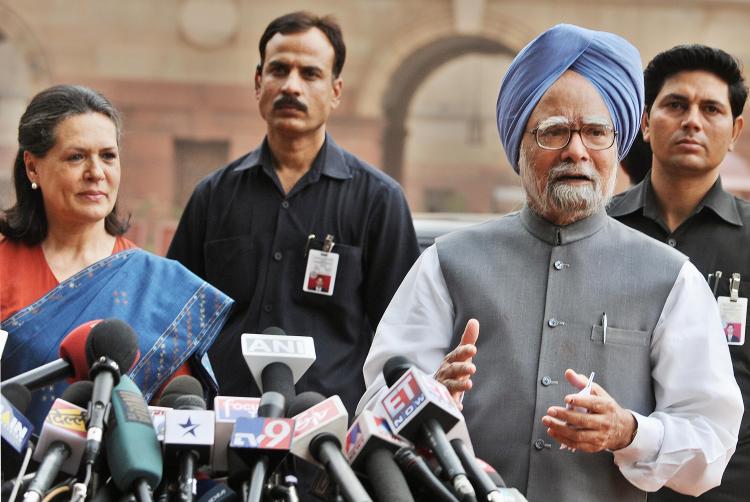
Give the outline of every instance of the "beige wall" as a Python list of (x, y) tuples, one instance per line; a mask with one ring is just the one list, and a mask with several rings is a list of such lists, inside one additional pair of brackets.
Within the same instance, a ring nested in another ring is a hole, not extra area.
[[(394, 156), (383, 148), (385, 133), (403, 127), (401, 179), (414, 210), (425, 210), (429, 198), (468, 211), (505, 210), (517, 195), (517, 180), (504, 159), (493, 123), (497, 86), (509, 58), (540, 31), (562, 21), (622, 34), (640, 48), (645, 63), (659, 51), (679, 43), (698, 42), (721, 47), (744, 61), (750, 61), (746, 33), (750, 23), (750, 1), (541, 0), (318, 0), (314, 2), (225, 0), (0, 0), (0, 186), (0, 206), (9, 204), (10, 167), (16, 146), (14, 128), (25, 102), (36, 92), (53, 83), (76, 82), (94, 86), (112, 99), (125, 115), (122, 198), (138, 224), (133, 238), (159, 249), (165, 223), (178, 217), (183, 202), (178, 188), (251, 148), (261, 140), (265, 128), (257, 113), (251, 80), (257, 57), (257, 41), (265, 25), (277, 15), (304, 7), (338, 16), (348, 45), (343, 106), (335, 112), (329, 127), (339, 143), (377, 166)], [(750, 159), (750, 135), (745, 136), (733, 163), (741, 182)], [(390, 159), (384, 170), (395, 171)], [(195, 150), (204, 154), (185, 156)]]

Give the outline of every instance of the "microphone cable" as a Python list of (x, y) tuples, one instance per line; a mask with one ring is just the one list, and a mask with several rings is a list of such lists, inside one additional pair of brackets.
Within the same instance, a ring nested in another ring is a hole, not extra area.
[(14, 481), (13, 488), (9, 497), (8, 502), (14, 502), (17, 496), (20, 489), (24, 482), (24, 477), (32, 456), (34, 446), (33, 442), (29, 442), (29, 446), (27, 447), (21, 467), (17, 476)]

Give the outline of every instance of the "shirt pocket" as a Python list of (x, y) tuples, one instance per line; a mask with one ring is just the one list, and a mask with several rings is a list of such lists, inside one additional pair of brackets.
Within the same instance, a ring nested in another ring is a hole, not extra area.
[(588, 354), (593, 366), (585, 371), (596, 371), (596, 381), (622, 406), (647, 416), (653, 410), (654, 402), (651, 377), (650, 346), (651, 332), (638, 330), (630, 330), (607, 326), (606, 344), (604, 341), (602, 325), (592, 325)]
[(255, 248), (249, 236), (234, 237), (206, 242), (204, 247), (205, 259), (206, 280), (213, 285), (234, 299), (237, 303), (249, 303), (256, 285), (258, 264), (256, 263)]
[[(650, 333), (646, 331), (636, 330), (628, 330), (616, 328), (608, 326), (607, 330), (606, 345), (612, 344), (633, 346), (648, 347), (650, 344)], [(605, 344), (604, 337), (604, 331), (602, 326), (592, 325), (591, 341), (597, 343)]]

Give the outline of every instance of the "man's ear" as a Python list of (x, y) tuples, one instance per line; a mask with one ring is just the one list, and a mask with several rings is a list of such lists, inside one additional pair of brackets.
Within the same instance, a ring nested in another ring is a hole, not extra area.
[(254, 87), (255, 91), (256, 99), (259, 99), (260, 95), (260, 84), (262, 73), (262, 68), (260, 64), (258, 64), (256, 68), (254, 79)]
[(736, 144), (737, 140), (741, 133), (744, 126), (744, 119), (741, 115), (734, 120), (732, 136), (732, 140), (729, 145), (728, 151), (733, 151)]
[(641, 126), (641, 130), (644, 142), (650, 143), (650, 131), (649, 114), (648, 116), (649, 109), (645, 108), (642, 115)]
[(340, 103), (343, 90), (343, 79), (339, 76), (333, 80), (332, 87), (333, 85), (333, 93), (332, 108), (336, 108)]

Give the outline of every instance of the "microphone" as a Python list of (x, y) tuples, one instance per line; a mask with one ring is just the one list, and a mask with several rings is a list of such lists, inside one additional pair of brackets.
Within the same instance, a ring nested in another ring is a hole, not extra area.
[[(4, 480), (8, 472), (17, 472), (15, 479), (9, 486), (9, 492), (5, 493), (6, 484), (3, 485), (3, 500), (14, 502), (19, 490), (23, 486), (23, 481), (34, 447), (34, 443), (30, 441), (33, 430), (33, 424), (24, 416), (31, 401), (31, 392), (21, 384), (12, 384), (2, 389), (2, 407), (0, 413), (0, 434), (3, 440), (1, 445), (3, 462), (1, 475)], [(21, 455), (12, 454), (7, 450), (8, 445)]]
[[(71, 377), (75, 380), (85, 380), (88, 376), (89, 366), (85, 358), (85, 347), (93, 327), (102, 320), (94, 320), (82, 324), (74, 329), (62, 340), (59, 350), (59, 359), (6, 380), (1, 385), (3, 389), (8, 385), (17, 383), (25, 386), (32, 391), (50, 384), (67, 377)], [(99, 334), (97, 338), (104, 335)]]
[[(527, 499), (515, 488), (507, 488), (504, 481), (497, 471), (490, 465), (479, 458), (473, 457), (475, 462), (488, 478), (490, 483), (495, 487), (499, 495), (491, 495), (495, 498), (487, 498), (490, 500), (506, 502), (527, 502)], [(466, 445), (467, 454), (469, 451), (468, 444)]]
[(162, 446), (164, 442), (165, 421), (166, 419), (166, 413), (169, 408), (158, 406), (148, 406), (148, 410), (151, 418), (152, 424), (155, 430), (157, 439)]
[(91, 398), (93, 391), (93, 382), (86, 380), (81, 380), (73, 383), (66, 388), (65, 388), (61, 397), (63, 399), (69, 403), (84, 408), (86, 408)]
[(229, 485), (236, 489), (241, 487), (247, 501), (261, 501), (268, 473), (276, 468), (290, 450), (294, 436), (295, 420), (283, 418), (284, 400), (281, 394), (274, 392), (265, 392), (260, 402), (259, 416), (254, 418), (244, 417), (237, 418), (229, 447)]
[(414, 367), (404, 370), (409, 361), (401, 356), (395, 356), (387, 361), (383, 369), (383, 373), (390, 390), (381, 402), (392, 430), (415, 443), (422, 442), (430, 447), (460, 500), (467, 502), (476, 502), (476, 494), (457, 455), (452, 448), (445, 433), (460, 421), (461, 416), (448, 390), (443, 385)]
[(21, 455), (25, 450), (33, 431), (33, 425), (24, 415), (31, 401), (31, 393), (25, 386), (15, 383), (2, 388), (2, 410), (0, 413), (0, 434), (3, 440)]
[(87, 442), (84, 457), (85, 464), (93, 466), (99, 453), (106, 420), (109, 415), (110, 403), (113, 387), (119, 383), (121, 372), (126, 371), (134, 365), (139, 355), (137, 336), (128, 324), (118, 319), (108, 319), (97, 324), (92, 328), (85, 347), (86, 359), (90, 368), (88, 377), (94, 382), (90, 405), (87, 411)]
[(214, 479), (197, 480), (197, 502), (241, 502), (238, 494), (225, 484), (216, 482)]
[(215, 417), (215, 442), (212, 455), (212, 468), (215, 473), (227, 471), (227, 446), (231, 438), (235, 422), (239, 417), (253, 418), (258, 416), (258, 407), (260, 402), (260, 398), (221, 396), (215, 396), (213, 406)]
[(339, 486), (345, 499), (351, 502), (367, 502), (372, 500), (352, 470), (341, 450), (342, 439), (345, 439), (348, 414), (340, 398), (336, 395), (326, 399), (321, 395), (312, 391), (299, 394), (290, 405), (289, 410), (290, 416), (294, 411), (295, 427), (294, 440), (292, 444), (292, 453), (314, 463), (322, 464)]
[(446, 488), (433, 472), (427, 464), (424, 459), (417, 455), (413, 448), (409, 447), (403, 447), (394, 454), (394, 459), (411, 483), (414, 488), (423, 490), (429, 492), (429, 495), (439, 502), (458, 502), (458, 500), (451, 491)]
[(185, 395), (197, 396), (202, 399), (203, 393), (203, 387), (196, 378), (189, 375), (181, 375), (170, 380), (164, 389), (159, 400), (159, 407), (175, 409), (175, 403), (177, 399)]
[(259, 386), (261, 392), (272, 391), (278, 392), (283, 395), (288, 405), (295, 396), (294, 385), (316, 359), (313, 337), (289, 336), (282, 330), (276, 327), (269, 327), (261, 334), (242, 334), (241, 339), (242, 353), (255, 381)]
[(364, 410), (356, 419), (347, 433), (346, 440), (346, 454), (350, 464), (355, 471), (364, 472), (368, 475), (377, 500), (385, 502), (414, 502), (406, 481), (398, 466), (393, 458), (393, 453), (401, 447), (409, 446), (407, 442), (393, 435), (385, 420), (368, 410)]
[(502, 501), (503, 497), (498, 488), (492, 481), (489, 476), (479, 464), (461, 439), (452, 439), (450, 442), (453, 448), (467, 472), (467, 475), (479, 494), (486, 500), (493, 501)]
[(506, 485), (503, 479), (499, 474), (492, 466), (481, 459), (474, 457), (482, 469), (489, 477), (492, 483), (496, 486), (500, 488), (505, 488)]
[[(30, 484), (24, 496), (24, 502), (39, 502), (50, 487), (60, 471), (73, 475), (77, 473), (86, 444), (86, 431), (84, 418), (85, 410), (81, 407), (72, 404), (61, 398), (57, 398), (53, 404), (43, 424), (36, 451), (33, 458), (40, 463), (36, 475)], [(63, 397), (69, 397), (65, 394), (75, 393), (77, 389), (64, 393)]]
[[(167, 385), (159, 403), (160, 407), (172, 405), (173, 409), (166, 410), (164, 435), (165, 455), (170, 458), (177, 458), (179, 467), (178, 482), (179, 486), (178, 497), (181, 502), (193, 501), (196, 491), (195, 471), (198, 465), (210, 462), (211, 448), (214, 442), (214, 412), (206, 410), (202, 387), (194, 377), (184, 375), (176, 378)], [(191, 393), (176, 395), (179, 389), (186, 390)]]
[(158, 486), (162, 476), (162, 461), (161, 448), (144, 398), (139, 388), (128, 376), (124, 375), (112, 392), (112, 412), (107, 432), (105, 436), (106, 453), (111, 475), (115, 485), (123, 492), (134, 491), (139, 501), (143, 502), (152, 500), (152, 490)]

